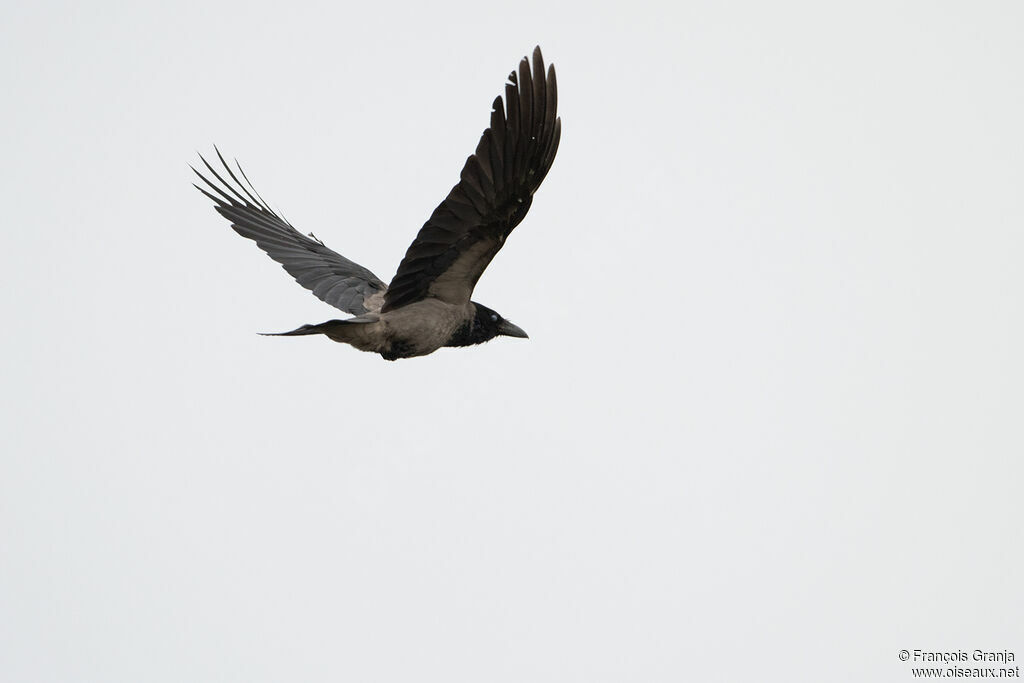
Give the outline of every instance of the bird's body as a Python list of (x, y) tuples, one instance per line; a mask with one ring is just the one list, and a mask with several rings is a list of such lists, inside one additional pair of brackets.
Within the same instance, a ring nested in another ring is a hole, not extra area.
[(385, 313), (375, 312), (345, 320), (334, 320), (316, 325), (308, 325), (282, 335), (287, 336), (315, 334), (324, 334), (334, 341), (346, 343), (360, 350), (377, 353), (389, 360), (426, 355), (438, 349), (458, 340), (458, 332), (475, 318), (476, 305), (471, 302), (460, 306), (429, 298)]
[(267, 206), (238, 167), (243, 183), (217, 152), (230, 181), (225, 179), (203, 158), (204, 165), (223, 187), (198, 174), (214, 194), (196, 186), (215, 202), (217, 211), (230, 220), (236, 232), (251, 239), (317, 297), (355, 317), (300, 327), (281, 336), (321, 335), (390, 360), (426, 355), (444, 346), (469, 346), (500, 336), (526, 337), (526, 333), (487, 307), (469, 300), (479, 277), (530, 208), (534, 194), (550, 168), (558, 146), (561, 125), (557, 113), (557, 91), (553, 66), (545, 72), (539, 47), (534, 50), (532, 71), (525, 57), (510, 78), (505, 91), (507, 108), (498, 96), (493, 105), (490, 127), (484, 131), (475, 153), (467, 159), (459, 181), (421, 229), (406, 254), (389, 286), (367, 270), (330, 249), (312, 235), (305, 237)]

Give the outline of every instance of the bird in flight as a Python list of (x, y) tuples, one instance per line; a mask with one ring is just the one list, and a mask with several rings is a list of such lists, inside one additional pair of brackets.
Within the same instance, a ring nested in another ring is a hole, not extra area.
[(364, 351), (378, 353), (386, 360), (423, 356), (443, 347), (470, 346), (501, 336), (527, 338), (526, 333), (493, 310), (470, 299), (478, 279), (514, 229), (528, 213), (533, 196), (550, 169), (559, 144), (561, 123), (557, 113), (557, 88), (553, 64), (546, 69), (538, 46), (531, 64), (525, 57), (509, 76), (503, 103), (501, 95), (494, 100), (488, 128), (484, 131), (474, 153), (466, 161), (459, 180), (416, 235), (389, 286), (369, 270), (332, 250), (312, 234), (305, 236), (267, 205), (236, 162), (237, 176), (215, 147), (221, 172), (200, 155), (205, 167), (218, 183), (193, 168), (205, 185), (194, 185), (215, 203), (215, 207), (237, 233), (250, 239), (315, 296), (354, 317), (305, 326), (274, 336), (321, 335)]

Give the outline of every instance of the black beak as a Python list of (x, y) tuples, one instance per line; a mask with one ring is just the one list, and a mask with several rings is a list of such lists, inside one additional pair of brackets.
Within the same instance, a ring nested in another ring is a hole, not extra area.
[(506, 320), (502, 320), (498, 329), (498, 335), (522, 338), (529, 338), (526, 332), (517, 326)]

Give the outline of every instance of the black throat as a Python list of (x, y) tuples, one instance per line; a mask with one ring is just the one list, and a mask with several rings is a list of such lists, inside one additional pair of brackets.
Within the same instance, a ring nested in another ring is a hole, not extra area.
[(491, 317), (497, 314), (490, 309), (474, 302), (475, 310), (474, 317), (465, 321), (452, 335), (446, 343), (446, 347), (459, 347), (479, 344), (490, 340), (498, 335), (500, 316), (497, 321)]

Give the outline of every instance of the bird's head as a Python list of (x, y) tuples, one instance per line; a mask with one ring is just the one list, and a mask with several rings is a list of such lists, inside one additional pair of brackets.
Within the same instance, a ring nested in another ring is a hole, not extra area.
[(522, 338), (529, 338), (525, 331), (505, 319), (495, 311), (483, 305), (473, 302), (475, 309), (475, 316), (458, 330), (452, 337), (446, 345), (451, 346), (466, 346), (482, 343), (490, 340), (497, 336), (506, 336)]

